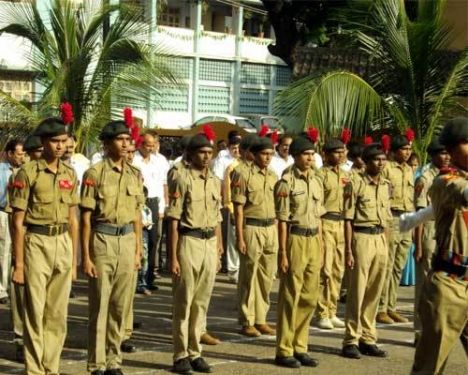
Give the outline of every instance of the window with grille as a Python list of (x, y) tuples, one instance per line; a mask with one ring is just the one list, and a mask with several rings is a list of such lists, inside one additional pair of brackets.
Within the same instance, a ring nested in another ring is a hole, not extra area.
[(270, 66), (261, 64), (242, 64), (241, 69), (241, 76), (240, 74), (241, 83), (246, 84), (257, 84), (270, 85)]
[(180, 25), (180, 8), (166, 7), (162, 12), (158, 21), (159, 24), (161, 25), (175, 27), (179, 27)]
[(223, 61), (200, 59), (200, 65), (199, 74), (200, 80), (214, 81), (225, 82), (231, 82), (232, 78), (232, 63), (227, 61)]
[(230, 89), (225, 87), (221, 87), (199, 86), (198, 91), (198, 111), (205, 113), (230, 113)]
[(240, 113), (248, 113), (269, 114), (269, 93), (267, 90), (241, 89), (240, 94)]
[(276, 69), (276, 86), (285, 86), (289, 85), (291, 78), (291, 70), (287, 67), (281, 66), (277, 66)]
[(189, 90), (188, 86), (184, 85), (177, 86), (175, 85), (159, 85), (160, 94), (158, 98), (159, 109), (163, 111), (178, 112), (187, 112), (189, 104), (188, 101), (189, 94)]

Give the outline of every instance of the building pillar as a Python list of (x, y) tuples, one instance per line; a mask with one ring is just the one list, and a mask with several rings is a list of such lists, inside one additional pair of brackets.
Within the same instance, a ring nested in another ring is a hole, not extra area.
[(200, 57), (199, 56), (199, 42), (201, 33), (202, 11), (202, 1), (198, 1), (191, 5), (194, 9), (192, 8), (191, 14), (194, 15), (194, 47), (193, 45), (194, 53), (193, 69), (192, 80), (192, 92), (191, 115), (191, 121), (192, 123), (197, 120), (198, 112), (198, 98), (199, 76)]
[[(148, 38), (149, 44), (157, 44), (157, 0), (146, 0), (146, 10), (145, 12), (150, 26), (149, 29), (149, 34)], [(153, 97), (151, 92), (152, 88), (150, 88), (149, 96), (147, 104), (146, 113), (146, 127), (150, 128), (153, 127), (154, 118), (153, 113), (154, 110), (152, 106)]]
[(239, 6), (238, 8), (233, 8), (233, 16), (234, 32), (236, 36), (236, 46), (235, 51), (236, 51), (234, 71), (233, 88), (233, 96), (232, 100), (234, 113), (232, 114), (239, 115), (240, 113), (240, 106), (241, 72), (241, 55), (243, 27), (243, 6)]

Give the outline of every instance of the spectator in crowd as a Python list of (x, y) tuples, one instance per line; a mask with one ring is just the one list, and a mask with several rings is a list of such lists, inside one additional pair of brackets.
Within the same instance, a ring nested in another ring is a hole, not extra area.
[(284, 134), (280, 136), (278, 145), (276, 147), (276, 152), (272, 159), (271, 163), (269, 168), (273, 170), (277, 176), (278, 179), (280, 179), (285, 169), (293, 164), (294, 160), (293, 158), (289, 153), (289, 148), (293, 140), (292, 136), (288, 134)]

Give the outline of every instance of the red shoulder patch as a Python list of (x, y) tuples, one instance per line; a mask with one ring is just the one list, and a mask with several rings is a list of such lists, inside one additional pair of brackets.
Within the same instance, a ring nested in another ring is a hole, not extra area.
[(180, 198), (180, 193), (177, 191), (176, 191), (172, 194), (172, 198), (176, 199)]
[(96, 185), (96, 182), (94, 180), (90, 179), (85, 179), (83, 182), (84, 185), (87, 186), (91, 186), (91, 187)]
[(341, 182), (343, 186), (346, 186), (350, 181), (350, 179), (346, 177), (342, 177), (344, 178), (341, 178)]
[(19, 181), (15, 180), (11, 185), (10, 183), (10, 187), (18, 189), (22, 189), (26, 186), (25, 185), (22, 181)]
[(464, 210), (466, 211), (463, 211), (463, 214), (465, 225), (468, 229), (468, 210)]
[(63, 180), (59, 180), (59, 187), (62, 189), (70, 190), (72, 189), (74, 185), (73, 182), (67, 179), (61, 179)]
[(288, 193), (287, 192), (283, 192), (279, 191), (277, 194), (278, 197), (282, 198), (286, 198), (288, 195)]

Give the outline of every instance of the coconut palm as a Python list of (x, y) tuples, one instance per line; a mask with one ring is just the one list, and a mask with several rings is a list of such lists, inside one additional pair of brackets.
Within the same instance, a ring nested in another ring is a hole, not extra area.
[(41, 15), (36, 5), (28, 3), (12, 4), (0, 19), (1, 26), (0, 33), (6, 33), (25, 38), (31, 43), (33, 49), (29, 59), (33, 70), (37, 72), (37, 79), (44, 90), (39, 101), (34, 105), (32, 111), (25, 103), (21, 103), (0, 91), (0, 106), (10, 114), (10, 121), (16, 120), (19, 128), (26, 131), (37, 124), (37, 120), (47, 115), (56, 114), (60, 103), (66, 101), (72, 104), (75, 122), (71, 126), (76, 135), (84, 140), (94, 140), (101, 127), (113, 116), (120, 116), (124, 106), (145, 107), (149, 104), (154, 106), (160, 93), (157, 86), (163, 83), (175, 83), (175, 79), (161, 57), (164, 52), (161, 48), (148, 43), (149, 28), (147, 24), (142, 22), (141, 9), (122, 6), (109, 6), (99, 1), (86, 1), (79, 3), (69, 0), (54, 0), (44, 19)]
[(287, 115), (297, 114), (303, 127), (311, 123), (318, 125), (325, 134), (335, 135), (343, 125), (349, 124), (357, 134), (364, 134), (373, 126), (391, 126), (396, 132), (411, 127), (416, 133), (415, 149), (418, 154), (424, 158), (427, 146), (446, 118), (460, 112), (466, 115), (467, 110), (457, 102), (457, 97), (468, 92), (468, 53), (466, 49), (458, 53), (449, 53), (448, 49), (454, 33), (442, 18), (446, 0), (418, 0), (414, 18), (410, 19), (406, 11), (404, 0), (377, 0), (373, 1), (351, 1), (346, 13), (338, 16), (345, 34), (352, 36), (355, 46), (368, 55), (372, 67), (370, 76), (365, 80), (358, 75), (347, 71), (330, 72), (304, 78), (294, 83), (278, 96), (276, 108)]

